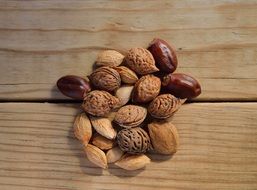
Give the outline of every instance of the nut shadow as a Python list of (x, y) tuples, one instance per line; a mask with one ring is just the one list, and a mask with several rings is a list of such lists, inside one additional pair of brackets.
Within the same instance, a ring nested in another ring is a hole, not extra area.
[(108, 172), (113, 175), (120, 178), (126, 178), (135, 177), (139, 174), (145, 170), (145, 168), (139, 169), (140, 170), (131, 171), (125, 170), (116, 166), (113, 164), (109, 164)]
[(150, 152), (146, 154), (148, 155), (147, 156), (151, 159), (152, 162), (158, 163), (166, 161), (172, 159), (173, 155), (167, 155), (159, 154), (155, 152)]
[[(101, 176), (104, 170), (96, 166), (87, 159), (85, 153), (84, 153), (82, 144), (78, 141), (74, 135), (73, 131), (73, 127), (70, 127), (68, 135), (68, 144), (70, 149), (79, 160), (79, 164), (81, 171), (85, 174), (93, 176)], [(74, 118), (75, 120), (75, 117)]]

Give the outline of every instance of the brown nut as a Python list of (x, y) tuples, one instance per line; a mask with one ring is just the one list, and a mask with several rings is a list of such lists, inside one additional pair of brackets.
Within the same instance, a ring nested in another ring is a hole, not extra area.
[(124, 152), (117, 146), (115, 147), (111, 148), (113, 149), (108, 150), (106, 154), (108, 164), (109, 163), (113, 163), (121, 159), (121, 158), (124, 154)]
[(119, 104), (119, 99), (109, 93), (105, 91), (94, 90), (94, 91), (89, 92), (85, 97), (82, 105), (83, 109), (88, 113), (94, 116), (103, 116), (108, 113)]
[(116, 123), (122, 127), (127, 128), (135, 127), (140, 125), (144, 120), (146, 118), (147, 112), (146, 108), (140, 106), (132, 105), (127, 105), (122, 107), (121, 107), (116, 114), (114, 120)]
[(90, 120), (93, 127), (96, 131), (97, 132), (101, 135), (108, 139), (112, 139), (111, 140), (116, 138), (117, 133), (115, 129), (113, 128), (112, 123), (110, 119), (105, 117), (96, 117), (90, 116)]
[(108, 67), (101, 67), (97, 69), (89, 76), (90, 81), (93, 85), (95, 87), (98, 89), (103, 90), (109, 91), (113, 91), (119, 87), (121, 83), (121, 79), (119, 74), (115, 69)]
[(152, 117), (159, 119), (163, 119), (168, 118), (176, 111), (177, 111), (186, 100), (187, 99), (179, 99), (170, 94), (163, 94), (158, 96), (149, 104), (148, 111)]
[(161, 80), (157, 77), (153, 75), (147, 75), (142, 77), (136, 82), (132, 95), (132, 100), (133, 102), (142, 103), (146, 103), (154, 99), (159, 94), (161, 87)]
[(66, 75), (68, 76), (61, 77), (57, 82), (57, 86), (60, 91), (61, 92), (66, 96), (79, 100), (83, 100), (84, 97), (86, 93), (90, 91), (91, 89), (89, 82), (84, 79), (84, 78), (78, 76), (72, 75)]
[(155, 60), (157, 66), (160, 70), (161, 71), (167, 73), (171, 73), (175, 71), (177, 67), (177, 63), (178, 63), (176, 54), (174, 49), (165, 41), (161, 39), (154, 39), (150, 44), (148, 48), (148, 49), (152, 54)]
[(79, 140), (85, 145), (87, 145), (89, 142), (91, 138), (92, 134), (92, 127), (91, 123), (89, 119), (85, 113), (78, 114), (74, 122), (73, 128), (75, 137)]
[(97, 134), (95, 135), (94, 136), (92, 142), (92, 144), (101, 149), (102, 150), (107, 150), (111, 149), (114, 145), (115, 143), (114, 141), (107, 138), (98, 134)]
[(96, 62), (96, 65), (99, 66), (118, 66), (123, 62), (124, 56), (120, 53), (114, 50), (106, 50), (102, 52), (98, 55)]
[(152, 145), (153, 145), (155, 151), (162, 154), (172, 154), (176, 152), (179, 145), (179, 136), (176, 127), (170, 122), (164, 121), (160, 121), (162, 122), (155, 122), (148, 124), (148, 129)]
[(84, 150), (89, 161), (98, 166), (104, 169), (107, 169), (108, 165), (107, 164), (107, 159), (105, 154), (102, 150), (95, 146), (90, 144), (86, 145), (88, 146), (84, 146)]
[(147, 133), (142, 128), (138, 127), (134, 128), (121, 130), (117, 135), (117, 142), (119, 146), (122, 151), (127, 152), (133, 154), (143, 153), (150, 149), (150, 139)]
[(128, 84), (132, 84), (137, 83), (135, 82), (139, 79), (138, 78), (135, 72), (128, 68), (124, 66), (120, 66), (118, 67), (114, 67), (115, 70), (118, 71), (119, 75), (120, 73), (121, 81), (124, 83)]
[(188, 75), (179, 73), (174, 73), (176, 74), (170, 74), (164, 77), (163, 80), (162, 84), (165, 90), (169, 93), (170, 93), (179, 98), (185, 98), (190, 99), (196, 97), (201, 94), (201, 89), (200, 85), (198, 81), (192, 77)]
[(155, 62), (153, 57), (151, 53), (147, 50), (143, 48), (133, 48), (129, 50), (127, 55), (125, 59), (126, 59), (126, 62), (129, 68), (136, 72), (138, 74), (142, 75), (149, 74), (160, 70), (155, 66)]

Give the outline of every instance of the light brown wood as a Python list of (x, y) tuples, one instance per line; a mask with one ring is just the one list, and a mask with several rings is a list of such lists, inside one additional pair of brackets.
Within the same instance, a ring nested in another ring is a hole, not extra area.
[(257, 4), (257, 0), (247, 1), (240, 0), (234, 1), (202, 1), (198, 0), (193, 2), (189, 0), (181, 1), (156, 1), (150, 0), (145, 3), (141, 1), (67, 1), (55, 0), (47, 1), (43, 0), (35, 1), (8, 1), (0, 0), (0, 7), (0, 100), (53, 100), (68, 99), (57, 91), (55, 84), (56, 80), (63, 75), (70, 74), (85, 76), (90, 73), (92, 65), (96, 58), (98, 52), (104, 49), (116, 49), (124, 52), (131, 47), (140, 46), (145, 46), (155, 37), (163, 38), (175, 45), (179, 56), (179, 65), (178, 72), (183, 72), (193, 75), (202, 83), (203, 94), (196, 99), (200, 101), (219, 100), (238, 100), (243, 101), (257, 100), (257, 90), (256, 86), (257, 78)]
[(78, 110), (79, 105), (32, 103), (1, 103), (0, 108), (0, 190), (57, 189), (132, 189), (181, 189), (185, 190), (198, 189), (214, 190), (223, 189), (239, 190), (244, 189), (253, 190), (257, 189), (257, 120), (256, 115), (257, 103), (196, 103), (183, 105), (172, 119), (179, 131), (181, 144), (178, 152), (171, 158), (154, 155), (150, 155), (154, 161), (143, 170), (132, 172), (128, 172), (111, 165), (109, 170), (102, 170), (89, 163), (85, 157), (79, 143), (74, 137), (72, 131), (73, 120)]

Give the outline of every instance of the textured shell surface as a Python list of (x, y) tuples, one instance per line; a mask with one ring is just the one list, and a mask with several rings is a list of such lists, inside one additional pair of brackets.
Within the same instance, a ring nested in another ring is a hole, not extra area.
[(149, 74), (160, 70), (155, 66), (155, 61), (152, 55), (147, 49), (141, 48), (133, 48), (129, 50), (127, 55), (125, 59), (126, 59), (126, 62), (129, 68), (136, 72), (138, 74), (142, 75)]
[(118, 133), (117, 138), (117, 142), (122, 151), (127, 152), (133, 154), (137, 154), (146, 152), (150, 147), (150, 139), (146, 131), (139, 127), (135, 127), (137, 128), (125, 129), (122, 130)]
[(146, 103), (154, 99), (160, 93), (161, 85), (161, 80), (157, 77), (153, 75), (149, 74), (151, 75), (146, 75), (142, 77), (136, 82), (133, 92), (133, 102), (142, 103)]
[(119, 104), (119, 99), (109, 93), (105, 91), (94, 90), (94, 91), (89, 92), (85, 97), (82, 105), (83, 109), (88, 113), (94, 116), (103, 116), (111, 111), (111, 109), (112, 109)]
[(122, 107), (121, 107), (116, 114), (114, 120), (116, 123), (122, 127), (127, 128), (135, 127), (139, 125), (143, 122), (146, 117), (147, 113), (147, 109), (143, 107), (135, 105), (127, 105)]
[(149, 114), (155, 118), (162, 119), (168, 118), (176, 111), (177, 111), (186, 100), (187, 99), (180, 99), (170, 94), (163, 94), (158, 96), (149, 104), (148, 109)]
[(95, 87), (98, 89), (103, 90), (109, 91), (113, 91), (118, 88), (121, 84), (121, 79), (119, 73), (114, 69), (110, 67), (101, 67), (93, 71), (89, 77), (90, 81), (93, 85)]

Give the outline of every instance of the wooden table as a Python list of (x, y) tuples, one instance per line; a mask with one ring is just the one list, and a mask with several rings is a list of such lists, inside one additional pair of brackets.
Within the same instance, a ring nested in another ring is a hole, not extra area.
[[(257, 0), (223, 0), (215, 1), (209, 0), (157, 1), (153, 0), (141, 1), (135, 0), (113, 1), (85, 1), (41, 0), (36, 1), (0, 0), (0, 158), (0, 190), (12, 190), (63, 189), (67, 190), (86, 189), (138, 189), (178, 189), (185, 190), (204, 189), (211, 190), (222, 189), (243, 190), (257, 190)], [(100, 51), (106, 49), (114, 49), (125, 51), (132, 47), (141, 46), (145, 47), (155, 37), (160, 37), (176, 45), (179, 61), (178, 72), (188, 73), (196, 77), (202, 84), (202, 94), (192, 103), (185, 104), (173, 117), (173, 122), (178, 128), (181, 138), (180, 150), (171, 158), (152, 155), (155, 160), (142, 171), (128, 172), (111, 165), (109, 169), (102, 171), (88, 162), (83, 153), (82, 148), (73, 136), (72, 123), (80, 105), (65, 97), (57, 91), (55, 83), (58, 78), (67, 74), (73, 74), (85, 76), (91, 72), (92, 65)]]

